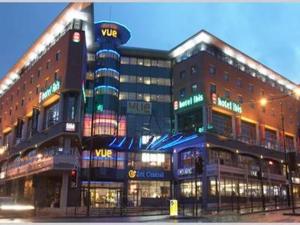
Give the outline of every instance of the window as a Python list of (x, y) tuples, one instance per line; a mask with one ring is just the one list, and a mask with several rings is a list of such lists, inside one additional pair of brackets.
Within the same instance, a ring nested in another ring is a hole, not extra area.
[(24, 106), (24, 98), (22, 98), (21, 102), (21, 106)]
[(274, 130), (269, 129), (265, 128), (265, 147), (273, 149), (276, 147), (277, 139), (276, 135), (276, 131)]
[(214, 65), (210, 65), (209, 68), (209, 74), (211, 75), (215, 75), (216, 73), (216, 67)]
[(58, 50), (55, 55), (55, 60), (58, 61), (59, 61), (61, 54), (60, 50), (59, 52)]
[(151, 66), (156, 67), (158, 63), (157, 64), (157, 60), (151, 60)]
[(138, 58), (137, 63), (139, 65), (143, 65), (143, 59), (142, 58)]
[(210, 94), (216, 93), (216, 84), (212, 84), (211, 82), (210, 87)]
[(236, 85), (238, 86), (236, 87), (241, 87), (242, 86), (242, 82), (241, 79), (237, 79)]
[(56, 124), (57, 122), (58, 124), (59, 118), (59, 104), (58, 102), (54, 104), (45, 109), (45, 128), (48, 128)]
[(192, 65), (194, 66), (191, 66), (191, 74), (195, 74), (197, 71), (196, 65)]
[(225, 81), (229, 81), (229, 75), (226, 71), (224, 74), (224, 79)]
[(33, 84), (33, 76), (31, 76), (30, 79), (30, 84)]
[(179, 75), (180, 79), (184, 79), (186, 74), (186, 72), (185, 71), (181, 71)]
[(37, 74), (38, 79), (40, 77), (42, 68), (39, 68)]
[(54, 80), (58, 80), (58, 71), (55, 71), (54, 76)]
[(151, 64), (150, 59), (144, 59), (144, 66), (151, 66)]
[(230, 98), (230, 91), (226, 89), (224, 91), (224, 97), (228, 99)]
[(241, 105), (243, 103), (243, 99), (242, 95), (239, 95), (238, 97), (238, 101)]
[(256, 138), (256, 124), (247, 122), (242, 120), (241, 123), (241, 140), (249, 144), (255, 144)]
[(137, 83), (144, 83), (143, 78), (142, 76), (138, 76), (137, 79)]
[(180, 89), (179, 94), (180, 94), (180, 98), (184, 98), (185, 96), (185, 88), (181, 88), (183, 89)]
[(255, 92), (254, 91), (254, 85), (253, 84), (249, 84), (248, 87), (248, 91), (251, 93)]
[(26, 88), (26, 84), (24, 82), (23, 84), (23, 90), (27, 89)]
[(40, 94), (39, 93), (39, 87), (36, 87), (36, 95)]
[(137, 63), (137, 58), (130, 58), (130, 64), (132, 65), (136, 65)]
[(231, 116), (226, 115), (218, 112), (213, 111), (212, 115), (213, 127), (216, 133), (226, 136), (231, 137), (232, 135), (232, 120)]
[(129, 64), (129, 58), (127, 57), (121, 57), (121, 64)]
[(196, 93), (197, 92), (197, 88), (198, 88), (197, 84), (193, 84), (191, 90), (192, 88), (192, 93)]
[(46, 64), (46, 69), (49, 69), (50, 67), (50, 60), (48, 60)]

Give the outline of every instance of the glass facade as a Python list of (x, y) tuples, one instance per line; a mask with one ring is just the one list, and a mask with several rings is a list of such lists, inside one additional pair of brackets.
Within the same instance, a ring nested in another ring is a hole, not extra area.
[(43, 127), (48, 128), (58, 123), (59, 121), (59, 103), (57, 102), (53, 104), (45, 109), (45, 120), (44, 122), (45, 126)]

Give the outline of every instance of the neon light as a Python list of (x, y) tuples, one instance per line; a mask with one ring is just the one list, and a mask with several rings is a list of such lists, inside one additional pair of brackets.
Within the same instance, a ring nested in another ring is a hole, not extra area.
[(45, 91), (40, 92), (40, 97), (39, 102), (42, 102), (43, 101), (50, 96), (60, 89), (60, 86), (61, 84), (59, 80), (54, 81)]
[(158, 149), (158, 150), (163, 149), (167, 147), (171, 146), (184, 137), (182, 136), (181, 136), (174, 141), (170, 142), (170, 143), (163, 146), (159, 148)]
[(85, 87), (84, 80), (82, 83), (82, 91), (84, 102), (85, 104), (86, 102), (86, 98)]
[(95, 71), (97, 73), (100, 71), (111, 71), (117, 73), (118, 74), (120, 73), (116, 70), (111, 68), (100, 68)]
[(132, 138), (129, 146), (128, 149), (131, 149), (133, 142), (134, 139)]
[(121, 147), (125, 141), (126, 139), (126, 137), (124, 137), (120, 143), (119, 142), (118, 147)]
[(242, 109), (241, 105), (232, 101), (228, 100), (218, 97), (217, 101), (217, 105), (227, 109), (233, 111), (237, 113), (242, 113)]
[(111, 146), (115, 143), (116, 139), (117, 140), (116, 136), (110, 144), (108, 145)]
[(103, 106), (104, 105), (101, 104), (97, 105), (97, 111), (103, 112)]
[[(168, 135), (167, 133), (166, 135), (156, 141), (151, 147), (153, 148), (158, 145), (158, 144), (162, 142), (166, 139), (167, 139)], [(149, 145), (148, 147), (150, 147)]]
[(119, 90), (116, 88), (112, 86), (106, 85), (103, 85), (95, 87), (95, 90), (100, 89), (112, 89), (118, 92)]
[(142, 143), (142, 138), (140, 136), (139, 141), (139, 149), (141, 149)]
[(103, 49), (96, 52), (97, 55), (103, 52), (105, 53), (106, 52), (114, 53), (115, 54), (119, 57), (120, 57), (120, 54), (117, 52), (113, 50), (109, 49)]
[(192, 136), (184, 138), (182, 140), (180, 139), (184, 136), (182, 136), (175, 141), (172, 142), (168, 144), (161, 147), (160, 149), (163, 149), (175, 146), (176, 145), (189, 141), (198, 137), (198, 135), (192, 135)]
[(192, 106), (198, 103), (200, 103), (204, 101), (204, 98), (203, 94), (198, 94), (193, 96), (192, 96), (187, 99), (186, 99), (182, 101), (179, 101), (178, 104), (176, 100), (174, 103), (174, 110), (176, 110)]

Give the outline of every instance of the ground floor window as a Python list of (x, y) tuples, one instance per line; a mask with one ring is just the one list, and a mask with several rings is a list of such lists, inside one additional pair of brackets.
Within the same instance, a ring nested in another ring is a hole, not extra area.
[(222, 135), (229, 137), (233, 136), (232, 135), (233, 130), (232, 129), (232, 120), (231, 116), (226, 115), (219, 112), (213, 111), (212, 114), (212, 119), (214, 131), (219, 134)]
[[(154, 204), (158, 203), (160, 199), (165, 199), (170, 198), (170, 181), (129, 181), (128, 184), (128, 202), (129, 206), (150, 205), (151, 203)], [(156, 202), (154, 201), (157, 200)]]
[[(97, 182), (92, 181), (91, 184), (90, 197), (91, 195), (91, 205), (92, 207), (101, 208), (109, 208), (120, 207), (122, 201), (123, 195), (123, 183), (117, 182)], [(87, 182), (83, 182), (83, 186), (86, 190), (87, 186)], [(84, 192), (83, 191), (82, 196), (83, 200), (85, 200), (86, 195), (85, 197)]]
[[(194, 197), (196, 196), (195, 181), (196, 180), (190, 180), (188, 181), (184, 181), (180, 183), (180, 191), (181, 197), (190, 198), (190, 197)], [(197, 190), (197, 197), (203, 196), (202, 195), (202, 183), (201, 181), (197, 181), (197, 186), (196, 184)]]

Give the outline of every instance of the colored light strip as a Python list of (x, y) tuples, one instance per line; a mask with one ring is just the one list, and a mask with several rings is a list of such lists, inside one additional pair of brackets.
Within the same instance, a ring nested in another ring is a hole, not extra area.
[[(158, 144), (162, 142), (166, 139), (167, 139), (168, 135), (167, 133), (166, 135), (159, 139), (155, 141), (155, 142), (151, 147), (153, 148), (158, 145)], [(149, 147), (150, 147), (150, 146), (149, 145)]]
[(127, 137), (124, 137), (121, 142), (116, 146), (121, 147), (125, 141)]
[(117, 52), (113, 50), (109, 49), (102, 49), (96, 52), (97, 55), (103, 52), (106, 53), (104, 52), (109, 52), (115, 54), (119, 57), (120, 57), (120, 54)]
[[(114, 157), (110, 158), (106, 157), (101, 157), (93, 156), (92, 159), (95, 160), (111, 160), (111, 159), (119, 161), (123, 161), (126, 159), (122, 157), (116, 157), (118, 158)], [(89, 160), (89, 156), (84, 156), (86, 157), (82, 157), (83, 160)]]
[(182, 136), (180, 136), (180, 137), (176, 139), (176, 140), (169, 143), (160, 147), (160, 148), (157, 149), (160, 150), (167, 147), (172, 146), (172, 144), (174, 144), (178, 141), (184, 137)]
[(180, 139), (170, 143), (160, 148), (163, 149), (167, 148), (172, 147), (179, 144), (192, 140), (198, 137), (198, 135), (192, 135), (192, 136), (184, 138), (185, 139), (180, 140)]
[(132, 137), (130, 144), (128, 148), (130, 150), (133, 144), (134, 139)]
[(117, 140), (116, 136), (110, 144), (108, 145), (111, 146), (115, 143), (116, 139)]
[(95, 71), (97, 73), (101, 71), (111, 71), (117, 73), (118, 74), (120, 73), (116, 70), (111, 68), (100, 68)]
[(142, 137), (140, 137), (139, 140), (139, 149), (141, 149), (142, 143)]
[(95, 87), (95, 90), (100, 89), (112, 89), (118, 92), (119, 90), (116, 88), (112, 86), (106, 85), (103, 85)]

